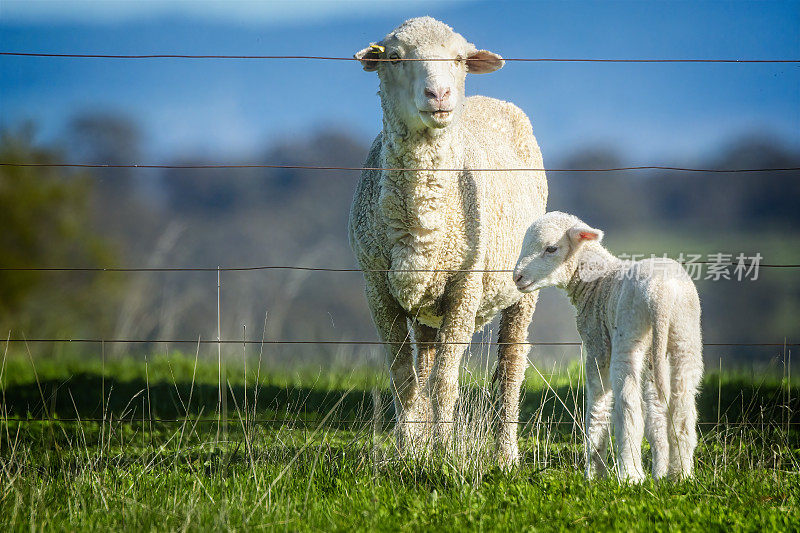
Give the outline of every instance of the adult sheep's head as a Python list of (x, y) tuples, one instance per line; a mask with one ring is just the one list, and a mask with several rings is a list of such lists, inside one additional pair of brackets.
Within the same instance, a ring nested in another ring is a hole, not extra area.
[(437, 130), (448, 127), (460, 113), (465, 97), (465, 79), (467, 73), (488, 73), (500, 69), (504, 63), (500, 56), (488, 51), (480, 50), (445, 24), (430, 17), (421, 17), (408, 20), (387, 35), (381, 42), (373, 44), (355, 54), (366, 71), (376, 71), (380, 79), (380, 94), (385, 115), (400, 121), (411, 131)]

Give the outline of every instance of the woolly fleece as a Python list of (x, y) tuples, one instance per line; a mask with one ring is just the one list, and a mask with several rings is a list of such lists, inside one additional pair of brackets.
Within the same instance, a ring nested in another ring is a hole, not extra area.
[[(369, 48), (357, 53), (366, 70), (378, 70), (384, 127), (372, 145), (364, 166), (394, 169), (459, 169), (453, 172), (425, 170), (364, 170), (354, 196), (349, 222), (350, 244), (360, 267), (365, 270), (367, 300), (381, 338), (385, 340), (397, 414), (400, 446), (413, 449), (430, 438), (425, 429), (433, 422), (435, 442), (448, 444), (458, 389), (459, 361), (473, 334), (501, 311), (500, 342), (525, 342), (537, 296), (519, 294), (509, 272), (517, 256), (527, 226), (546, 211), (547, 185), (544, 172), (482, 171), (493, 168), (543, 168), (542, 157), (527, 116), (513, 104), (482, 96), (464, 97), (466, 71), (488, 72), (502, 66), (502, 59), (490, 52), (480, 51), (444, 24), (426, 16), (405, 22), (382, 41), (387, 55), (395, 53), (408, 57), (460, 57), (466, 59), (442, 66), (440, 62), (377, 62), (368, 60), (382, 55)], [(497, 436), (498, 459), (504, 467), (518, 462), (516, 437), (519, 389), (526, 365), (527, 346), (507, 345), (500, 347), (497, 375), (501, 410)], [(455, 80), (452, 90), (453, 120), (445, 127), (430, 128), (415, 116), (413, 82), (420, 76), (432, 76), (443, 69)], [(417, 345), (416, 359), (408, 342), (411, 332)], [(507, 272), (462, 272), (466, 270), (498, 270)]]
[(622, 262), (601, 245), (602, 231), (590, 227), (573, 215), (552, 211), (535, 221), (527, 232), (514, 275), (518, 288), (528, 292), (552, 285), (565, 289), (577, 311), (577, 327), (583, 341), (586, 354), (586, 416), (585, 427), (587, 459), (586, 476), (590, 478), (607, 474), (607, 451), (612, 421), (614, 426), (617, 475), (622, 479), (637, 482), (644, 478), (641, 455), (642, 438), (645, 433), (653, 454), (653, 476), (657, 479), (666, 476), (686, 478), (692, 476), (694, 451), (697, 443), (697, 414), (695, 400), (703, 372), (699, 298), (694, 283), (678, 262), (664, 258)]

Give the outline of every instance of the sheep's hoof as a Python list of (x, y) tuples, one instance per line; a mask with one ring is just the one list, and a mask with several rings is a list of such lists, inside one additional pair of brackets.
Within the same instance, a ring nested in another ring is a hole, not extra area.
[(497, 458), (498, 465), (502, 471), (509, 471), (518, 467), (520, 463), (519, 451), (518, 451), (517, 447), (509, 447), (511, 446), (498, 449)]
[(426, 414), (419, 414), (415, 412), (405, 413), (398, 422), (396, 428), (398, 449), (402, 455), (417, 457), (421, 457), (429, 451), (433, 439), (432, 438), (431, 424), (429, 418)]
[(424, 448), (426, 440), (424, 433), (415, 424), (406, 422), (400, 422), (397, 426), (397, 446), (401, 453), (406, 454), (413, 453)]

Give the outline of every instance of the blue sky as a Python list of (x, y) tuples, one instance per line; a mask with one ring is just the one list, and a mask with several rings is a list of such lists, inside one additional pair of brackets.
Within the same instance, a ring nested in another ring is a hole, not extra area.
[[(292, 54), (346, 56), (381, 37), (406, 18), (427, 14), (445, 21), (477, 45), (507, 57), (800, 58), (800, 2), (418, 2), (29, 2), (0, 1), (0, 50), (73, 53)], [(25, 120), (34, 120), (43, 139), (57, 139), (69, 118), (84, 111), (99, 110), (123, 113), (138, 121), (147, 139), (147, 157), (153, 162), (196, 153), (257, 158), (262, 148), (279, 137), (304, 135), (318, 127), (336, 124), (367, 140), (381, 128), (376, 76), (349, 62), (298, 61), (126, 60), (47, 59), (0, 57), (0, 126), (11, 126)], [(772, 134), (785, 143), (800, 148), (800, 65), (511, 63), (495, 74), (469, 77), (468, 94), (483, 94), (515, 102), (531, 117), (547, 162), (564, 156), (577, 148), (599, 144), (618, 147), (629, 163), (669, 163), (698, 161), (728, 140), (752, 131)]]

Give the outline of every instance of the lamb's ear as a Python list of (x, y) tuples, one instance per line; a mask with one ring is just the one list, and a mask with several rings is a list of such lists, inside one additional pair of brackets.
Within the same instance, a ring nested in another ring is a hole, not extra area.
[(593, 228), (583, 223), (579, 223), (568, 230), (568, 236), (573, 245), (579, 245), (588, 241), (601, 241), (603, 237), (603, 233), (601, 230)]
[(480, 74), (493, 72), (503, 67), (505, 63), (501, 56), (492, 52), (485, 50), (475, 50), (468, 56), (467, 61), (468, 72), (472, 74)]
[(354, 58), (360, 61), (364, 70), (367, 71), (374, 71), (378, 68), (379, 61), (374, 61), (377, 59), (381, 59), (385, 49), (381, 44), (372, 43), (369, 47), (365, 48), (354, 54)]

